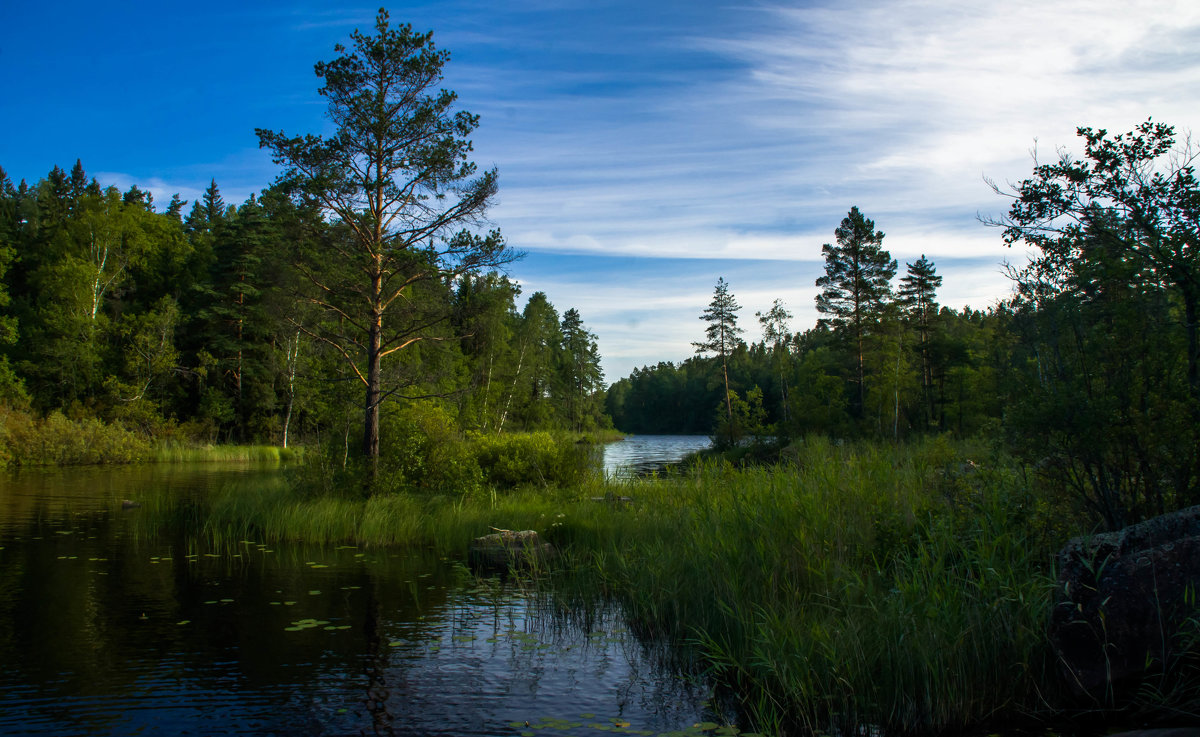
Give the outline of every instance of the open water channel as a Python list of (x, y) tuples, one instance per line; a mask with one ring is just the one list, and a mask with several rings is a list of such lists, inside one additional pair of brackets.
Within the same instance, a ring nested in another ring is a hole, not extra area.
[[(246, 482), (278, 471), (244, 466), (163, 466), (23, 472), (0, 477), (0, 735), (359, 735), (498, 735), (695, 734), (718, 723), (706, 682), (673, 669), (662, 646), (635, 638), (617, 609), (564, 613), (533, 591), (508, 581), (476, 578), (458, 562), (417, 552), (376, 548), (271, 546), (247, 539), (227, 549), (209, 550), (181, 532), (172, 534), (147, 524), (149, 509), (124, 507), (121, 500), (153, 495), (185, 501), (232, 481)], [(610, 468), (629, 468), (628, 457)]]

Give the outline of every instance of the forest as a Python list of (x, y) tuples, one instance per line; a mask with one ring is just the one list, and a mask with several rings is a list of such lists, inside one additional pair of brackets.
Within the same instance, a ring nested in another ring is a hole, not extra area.
[[(187, 540), (187, 559), (294, 544), (420, 549), (468, 576), (466, 550), (483, 538), (519, 531), (549, 545), (513, 550), (510, 584), (548, 592), (563, 622), (616, 604), (639, 639), (676, 647), (732, 699), (744, 725), (775, 734), (953, 734), (989, 732), (992, 725), (1046, 728), (1086, 715), (1104, 726), (1195, 718), (1200, 630), (1189, 583), (1177, 632), (1161, 629), (1135, 678), (1087, 692), (1068, 679), (1046, 629), (1063, 593), (1051, 561), (1071, 537), (1125, 526), (1200, 503), (1200, 187), (1191, 164), (1196, 154), (1170, 125), (1150, 120), (1123, 134), (1081, 126), (1082, 156), (1062, 152), (1018, 183), (994, 188), (1008, 212), (988, 225), (1014, 252), (1011, 299), (979, 309), (940, 306), (938, 265), (924, 256), (900, 265), (869, 214), (852, 205), (823, 246), (816, 325), (798, 330), (783, 299), (754, 317), (763, 339), (750, 343), (734, 287), (718, 276), (710, 303), (698, 306), (693, 358), (643, 367), (605, 387), (596, 338), (577, 309), (555, 307), (541, 291), (525, 296), (513, 275), (520, 256), (485, 216), (498, 191), (497, 172), (475, 167), (470, 136), (479, 123), (441, 84), (446, 52), (381, 9), (372, 36), (356, 31), (334, 59), (314, 65), (334, 131), (326, 136), (257, 129), (258, 142), (281, 168), (278, 178), (241, 204), (226, 203), (215, 180), (197, 202), (156, 203), (148, 191), (103, 186), (77, 161), (32, 183), (0, 173), (0, 466), (146, 461), (148, 447), (303, 446), (303, 462), (193, 498), (160, 484), (141, 501), (107, 497), (98, 517), (144, 527), (133, 540)], [(658, 475), (621, 480), (591, 473), (592, 442), (613, 429), (628, 433), (703, 433), (714, 437), (715, 455)], [(23, 534), (12, 542), (57, 542), (56, 534)], [(365, 631), (381, 647), (373, 602)]]
[[(58, 412), (72, 419), (93, 418), (153, 436), (212, 443), (297, 444), (327, 436), (341, 438), (358, 431), (363, 403), (352, 368), (316, 328), (324, 316), (299, 289), (306, 265), (321, 260), (320, 245), (334, 236), (335, 226), (312, 209), (299, 205), (281, 187), (272, 187), (238, 205), (225, 204), (216, 181), (188, 211), (177, 197), (160, 212), (150, 194), (135, 187), (126, 192), (100, 186), (77, 161), (69, 173), (58, 167), (32, 186), (0, 174), (0, 261), (4, 290), (4, 355), (0, 364), (0, 395), (8, 406), (42, 415)], [(604, 424), (597, 340), (574, 308), (560, 313), (541, 292), (532, 294), (518, 311), (519, 287), (503, 272), (465, 273), (420, 285), (425, 317), (420, 348), (406, 352), (385, 376), (396, 397), (438, 396), (453, 410), (464, 428), (492, 431), (552, 428), (587, 430)]]
[[(939, 307), (937, 265), (924, 257), (906, 264), (902, 276), (873, 221), (853, 207), (825, 246), (816, 326), (794, 332), (783, 301), (755, 316), (764, 339), (747, 345), (735, 296), (722, 278), (700, 320), (696, 357), (642, 368), (604, 389), (596, 338), (575, 308), (560, 313), (541, 292), (532, 294), (518, 311), (519, 286), (498, 268), (438, 267), (406, 282), (408, 311), (388, 325), (405, 349), (384, 367), (376, 406), (402, 407), (418, 400), (435, 403), (464, 431), (615, 428), (630, 433), (708, 433), (729, 446), (755, 438), (874, 438), (893, 442), (937, 433), (1002, 440), (1112, 528), (1198, 500), (1200, 401), (1196, 316), (1200, 287), (1193, 220), (1198, 192), (1190, 167), (1178, 163), (1172, 127), (1149, 121), (1127, 135), (1082, 129), (1087, 155), (1040, 166), (1009, 195), (1013, 206), (996, 231), (1007, 243), (1033, 246), (1040, 255), (1026, 265), (1010, 267), (1015, 296), (983, 310)], [(347, 447), (362, 442), (362, 341), (346, 335), (356, 316), (313, 295), (312, 285), (344, 277), (329, 262), (346, 241), (345, 226), (284, 178), (238, 206), (225, 204), (215, 181), (190, 208), (176, 196), (160, 213), (148, 191), (99, 186), (78, 160), (69, 172), (57, 166), (33, 186), (0, 173), (0, 265), (4, 352), (0, 359), (0, 395), (9, 413), (102, 423), (153, 438), (206, 443), (294, 444), (323, 439)], [(504, 267), (517, 256), (501, 244), (486, 254), (487, 267)]]
[(815, 435), (895, 442), (930, 434), (986, 438), (1013, 451), (1048, 483), (1112, 529), (1200, 501), (1200, 382), (1197, 326), (1200, 286), (1197, 218), (1200, 190), (1190, 163), (1196, 153), (1177, 146), (1173, 127), (1149, 120), (1127, 134), (1079, 128), (1085, 155), (1037, 165), (1031, 177), (998, 194), (1012, 201), (1007, 216), (990, 224), (1008, 245), (1031, 248), (1035, 256), (1026, 264), (1008, 266), (1014, 297), (984, 309), (939, 307), (936, 295), (943, 279), (925, 256), (906, 264), (902, 277), (873, 221), (852, 207), (823, 249), (826, 274), (817, 280), (819, 323), (792, 333), (783, 302), (756, 316), (765, 339), (749, 345), (743, 340), (736, 299), (722, 278), (704, 314), (707, 340), (696, 343), (696, 357), (644, 367), (610, 386), (605, 405), (618, 429), (630, 432), (707, 432), (729, 447), (759, 439), (786, 440)]

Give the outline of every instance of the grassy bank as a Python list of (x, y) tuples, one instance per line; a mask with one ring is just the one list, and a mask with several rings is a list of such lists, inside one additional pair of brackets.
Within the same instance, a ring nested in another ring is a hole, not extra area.
[(581, 529), (575, 558), (623, 602), (644, 629), (699, 644), (722, 681), (733, 684), (760, 728), (770, 732), (812, 731), (849, 734), (868, 724), (894, 734), (938, 734), (1001, 721), (1035, 720), (1051, 711), (1051, 658), (1044, 639), (1052, 581), (1049, 563), (1063, 531), (1054, 529), (1051, 511), (1038, 503), (1008, 464), (981, 451), (934, 442), (903, 450), (865, 446), (837, 448), (820, 439), (793, 450), (794, 461), (782, 467), (734, 470), (728, 464), (695, 466), (685, 477), (631, 486), (627, 493), (639, 501), (600, 535)]
[(157, 438), (93, 418), (70, 418), (56, 411), (43, 418), (26, 411), (0, 406), (0, 467), (60, 466), (178, 462), (277, 462), (297, 460), (303, 451), (293, 448), (287, 449), (271, 446), (212, 445)]
[(246, 462), (267, 463), (299, 461), (303, 456), (303, 449), (264, 445), (198, 445), (166, 441), (155, 443), (147, 457), (147, 461), (165, 463), (200, 462)]
[(564, 550), (561, 571), (545, 580), (567, 601), (609, 595), (623, 602), (639, 630), (698, 645), (720, 680), (733, 686), (761, 730), (847, 732), (870, 724), (895, 734), (937, 734), (1000, 722), (1037, 721), (1052, 713), (1058, 698), (1049, 689), (1052, 661), (1043, 636), (1050, 603), (1052, 554), (1073, 530), (1057, 527), (1063, 516), (1037, 499), (1012, 465), (984, 449), (933, 441), (902, 449), (868, 446), (837, 447), (818, 439), (791, 448), (789, 462), (778, 467), (737, 469), (728, 464), (700, 464), (675, 477), (610, 485), (597, 479), (567, 489), (533, 486), (459, 495), (396, 493), (371, 497), (302, 494), (283, 480), (265, 488), (230, 490), (214, 498), (196, 521), (214, 542), (242, 540), (329, 542), (430, 547), (448, 555), (461, 555), (472, 538), (496, 529), (534, 529)]

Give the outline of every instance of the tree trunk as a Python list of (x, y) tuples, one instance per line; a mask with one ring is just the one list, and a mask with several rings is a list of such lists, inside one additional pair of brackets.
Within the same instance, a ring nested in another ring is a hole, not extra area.
[[(379, 413), (381, 386), (381, 377), (380, 368), (382, 333), (382, 313), (377, 307), (373, 312), (369, 328), (366, 377), (367, 381), (364, 411), (364, 425), (363, 454), (368, 462), (368, 475), (373, 481), (380, 450), (379, 425)], [(377, 275), (374, 279), (376, 285), (380, 285), (380, 279)]]
[(723, 353), (722, 357), (723, 373), (725, 392), (725, 397), (727, 408), (727, 419), (732, 423), (732, 414), (731, 401), (729, 387), (727, 364), (726, 358)]

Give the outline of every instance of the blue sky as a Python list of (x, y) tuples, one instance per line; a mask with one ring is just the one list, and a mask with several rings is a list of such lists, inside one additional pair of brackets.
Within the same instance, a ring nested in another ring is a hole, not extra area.
[[(1062, 147), (1077, 152), (1076, 125), (1126, 131), (1150, 116), (1187, 132), (1200, 120), (1200, 4), (1190, 0), (1011, 0), (1002, 4), (962, 0), (785, 2), (690, 0), (553, 0), (389, 3), (392, 20), (434, 32), (435, 43), (452, 53), (445, 83), (482, 122), (474, 138), (477, 163), (500, 170), (501, 192), (490, 218), (527, 257), (510, 268), (526, 292), (545, 291), (560, 312), (575, 306), (598, 337), (609, 382), (642, 365), (687, 358), (704, 328), (698, 317), (722, 276), (740, 303), (747, 339), (760, 337), (754, 314), (781, 297), (801, 330), (816, 322), (814, 281), (822, 272), (821, 247), (854, 204), (887, 234), (884, 244), (902, 264), (926, 253), (944, 277), (942, 303), (986, 307), (1009, 293), (1000, 262), (1023, 260), (977, 217), (1002, 215), (1007, 205), (984, 181), (1016, 182)], [(377, 4), (227, 2), (202, 3), (3, 3), (0, 7), (0, 163), (13, 179), (38, 180), (56, 163), (69, 169), (77, 157), (102, 183), (149, 188), (163, 204), (176, 192), (193, 201), (214, 177), (227, 202), (240, 202), (272, 181), (277, 170), (257, 145), (256, 126), (301, 134), (328, 130), (312, 67), (357, 28), (370, 29)]]

